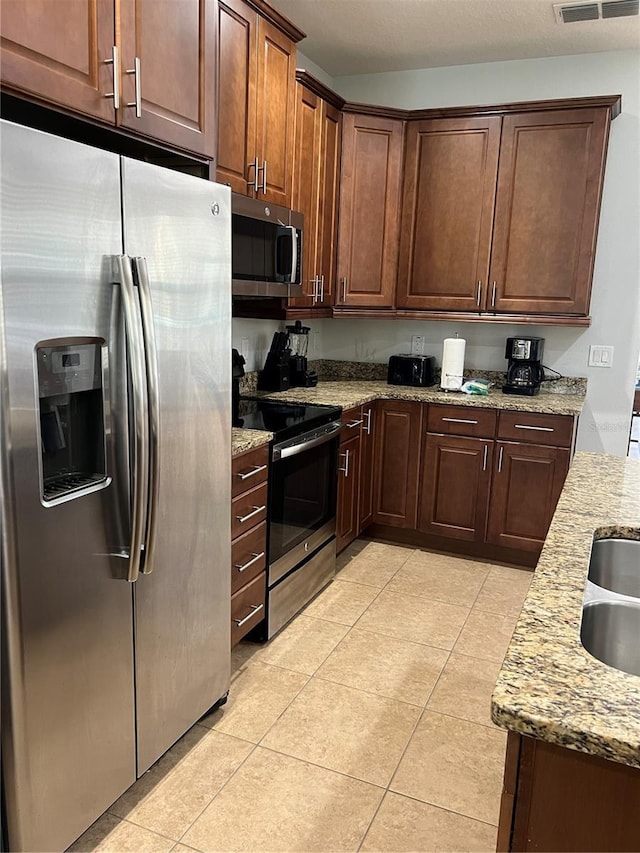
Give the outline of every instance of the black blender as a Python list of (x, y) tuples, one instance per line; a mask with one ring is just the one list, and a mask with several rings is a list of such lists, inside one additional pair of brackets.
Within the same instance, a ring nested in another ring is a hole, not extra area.
[(307, 357), (310, 328), (302, 325), (301, 320), (297, 320), (293, 326), (285, 326), (288, 334), (288, 344), (291, 351), (289, 362), (290, 385), (300, 387), (312, 387), (318, 384), (318, 377), (316, 372), (308, 369), (308, 361)]
[(545, 375), (542, 360), (544, 345), (544, 338), (507, 338), (505, 356), (508, 360), (508, 365), (505, 384), (502, 389), (505, 394), (533, 396), (539, 393), (540, 384), (545, 380)]

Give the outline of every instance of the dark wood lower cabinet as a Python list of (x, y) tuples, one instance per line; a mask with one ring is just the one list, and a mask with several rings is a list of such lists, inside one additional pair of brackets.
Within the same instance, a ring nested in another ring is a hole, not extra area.
[(492, 544), (529, 551), (539, 551), (544, 541), (569, 468), (570, 452), (567, 448), (505, 442), (497, 442), (495, 446), (494, 466), (486, 541)]
[(358, 510), (358, 533), (362, 532), (369, 524), (373, 518), (374, 480), (374, 446), (376, 422), (375, 403), (370, 403), (362, 406), (362, 416), (360, 462), (360, 480)]
[(358, 521), (358, 499), (360, 475), (360, 434), (359, 429), (340, 443), (339, 454), (338, 487), (336, 522), (336, 549), (338, 553), (356, 538), (359, 532)]
[(421, 403), (404, 401), (387, 400), (378, 402), (376, 435), (374, 456), (375, 476), (373, 522), (394, 527), (415, 529), (417, 525), (418, 488), (420, 465), (421, 428), (423, 408)]
[(635, 768), (509, 732), (497, 847), (498, 851), (640, 851), (640, 769)]
[(494, 441), (485, 439), (431, 434), (426, 434), (424, 443), (418, 528), (422, 532), (458, 539), (480, 542), (484, 541), (490, 487), (491, 469)]

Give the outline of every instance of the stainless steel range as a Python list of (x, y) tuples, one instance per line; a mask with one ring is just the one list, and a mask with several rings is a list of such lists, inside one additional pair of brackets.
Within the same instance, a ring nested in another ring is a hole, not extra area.
[(273, 432), (268, 509), (268, 549), (266, 637), (270, 638), (278, 631), (319, 591), (330, 582), (335, 573), (336, 546), (335, 541), (338, 448), (341, 425), (341, 410), (335, 407), (282, 403), (264, 400), (242, 400), (240, 408), (242, 414), (234, 425)]

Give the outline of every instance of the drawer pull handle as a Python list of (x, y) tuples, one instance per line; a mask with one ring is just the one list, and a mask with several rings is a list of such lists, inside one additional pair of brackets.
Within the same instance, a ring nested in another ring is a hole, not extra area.
[(372, 410), (370, 409), (363, 413), (366, 419), (366, 423), (364, 427), (364, 430), (367, 435), (371, 435), (372, 425)]
[(263, 551), (259, 553), (252, 552), (252, 558), (243, 565), (235, 564), (235, 567), (240, 573), (244, 571), (259, 560), (265, 556), (265, 552)]
[(350, 429), (354, 428), (364, 423), (362, 419), (359, 420), (357, 420), (347, 423), (346, 426)]
[(240, 523), (243, 523), (253, 517), (257, 515), (266, 509), (266, 505), (260, 506), (259, 507), (254, 505), (252, 512), (244, 516), (236, 516), (236, 520)]
[(339, 472), (343, 472), (346, 478), (348, 478), (349, 474), (350, 449), (345, 449), (347, 450), (343, 453), (338, 454), (345, 457), (345, 468), (339, 467), (338, 470)]
[(251, 611), (248, 615), (241, 619), (234, 619), (235, 622), (238, 628), (242, 627), (246, 623), (257, 613), (264, 607), (263, 603), (258, 605), (251, 605)]
[(487, 467), (488, 449), (488, 445), (485, 445), (484, 447), (483, 462), (483, 466), (482, 471), (486, 471)]
[(236, 475), (239, 479), (243, 481), (267, 469), (267, 465), (255, 466), (249, 471), (243, 473), (239, 473)]
[(554, 428), (537, 426), (526, 425), (520, 424), (515, 424), (515, 428), (534, 431), (550, 432), (554, 432)]
[(442, 417), (442, 421), (447, 422), (464, 424), (477, 425), (478, 421), (477, 420), (445, 417)]

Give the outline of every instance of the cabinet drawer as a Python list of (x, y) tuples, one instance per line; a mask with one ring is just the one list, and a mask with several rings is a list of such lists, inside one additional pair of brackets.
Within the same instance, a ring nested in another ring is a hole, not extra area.
[(267, 503), (267, 484), (266, 482), (232, 500), (231, 533), (233, 539), (265, 520)]
[(266, 481), (268, 474), (269, 446), (267, 445), (243, 454), (232, 460), (232, 497), (235, 497), (241, 493)]
[(482, 409), (465, 406), (430, 404), (428, 408), (427, 425), (427, 432), (451, 434), (480, 437), (493, 437), (495, 433), (497, 412), (493, 409)]
[(241, 536), (232, 543), (231, 590), (234, 593), (261, 572), (265, 570), (266, 564), (266, 521)]
[(347, 410), (343, 410), (341, 417), (343, 428), (341, 435), (341, 441), (347, 440), (354, 434), (360, 431), (363, 420), (362, 411), (361, 407), (354, 407)]
[(265, 618), (266, 580), (266, 573), (262, 573), (231, 597), (231, 647), (235, 646), (248, 632)]
[(502, 411), (499, 418), (498, 431), (498, 438), (503, 439), (522, 442), (530, 442), (541, 445), (549, 445), (561, 447), (571, 447), (573, 439), (574, 427), (574, 420), (572, 416), (506, 411)]

